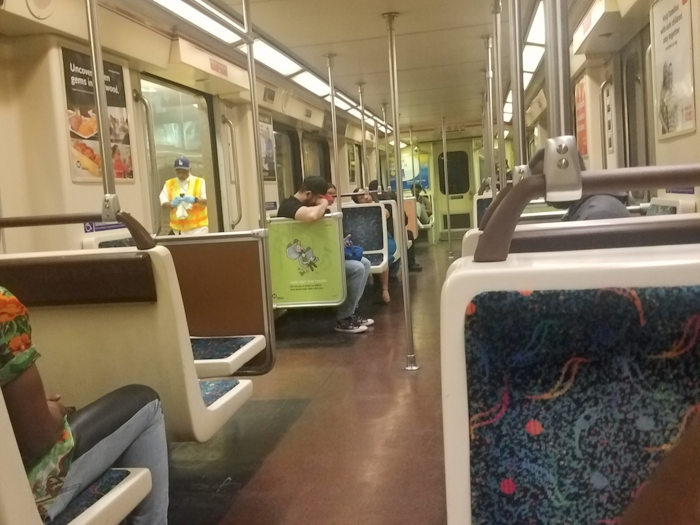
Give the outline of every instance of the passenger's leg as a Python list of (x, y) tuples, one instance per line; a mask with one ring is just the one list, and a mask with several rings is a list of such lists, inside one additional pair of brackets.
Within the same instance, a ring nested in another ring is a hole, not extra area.
[(390, 303), (391, 299), (389, 291), (389, 268), (380, 274), (380, 280), (382, 288), (381, 295), (383, 303)]
[(411, 247), (407, 251), (407, 259), (410, 272), (411, 271), (422, 271), (422, 266), (416, 262), (415, 253), (415, 239), (412, 231), (408, 230), (407, 232), (408, 238), (412, 243)]
[(337, 320), (341, 321), (349, 318), (354, 314), (367, 282), (367, 279), (369, 274), (363, 262), (354, 260), (345, 260), (347, 296), (345, 302), (337, 309)]
[(65, 509), (72, 499), (85, 489), (111, 467), (132, 468), (149, 468), (152, 479), (152, 490), (146, 498), (132, 513), (125, 523), (132, 525), (167, 525), (168, 495), (168, 458), (164, 422), (160, 401), (156, 393), (148, 387), (132, 385), (120, 389), (102, 398), (72, 415), (69, 420), (75, 439), (74, 459), (65, 481), (63, 490), (49, 511), (49, 517), (53, 519)]

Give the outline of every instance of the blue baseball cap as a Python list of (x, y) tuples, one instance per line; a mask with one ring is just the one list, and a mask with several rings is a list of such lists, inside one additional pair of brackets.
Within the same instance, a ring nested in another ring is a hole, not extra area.
[(189, 159), (183, 156), (176, 159), (174, 163), (174, 168), (177, 170), (184, 170), (189, 171), (190, 169), (190, 163)]

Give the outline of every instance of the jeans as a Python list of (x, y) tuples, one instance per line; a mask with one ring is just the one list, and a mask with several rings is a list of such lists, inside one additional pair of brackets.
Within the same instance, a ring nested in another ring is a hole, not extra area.
[(371, 265), (369, 261), (363, 257), (361, 261), (351, 260), (345, 260), (347, 296), (345, 302), (338, 307), (337, 314), (337, 319), (342, 320), (351, 316), (355, 313), (369, 278)]
[(73, 498), (89, 486), (106, 471), (111, 468), (149, 468), (152, 479), (152, 490), (128, 517), (126, 521), (127, 525), (166, 525), (169, 500), (168, 469), (168, 455), (164, 421), (160, 400), (155, 399), (144, 406), (115, 431), (105, 437), (73, 462), (66, 477), (63, 489), (49, 510), (48, 518), (53, 519), (65, 509)]

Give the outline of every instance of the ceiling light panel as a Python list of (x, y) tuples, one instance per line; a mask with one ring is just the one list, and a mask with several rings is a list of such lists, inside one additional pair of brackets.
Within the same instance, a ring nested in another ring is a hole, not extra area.
[(523, 50), (523, 71), (528, 72), (534, 73), (537, 69), (541, 62), (545, 51), (544, 47), (533, 45), (526, 45)]
[(358, 109), (354, 108), (353, 108), (348, 111), (348, 113), (351, 115), (355, 117), (359, 120), (362, 120), (362, 115)]
[(233, 32), (222, 24), (214, 20), (205, 14), (181, 0), (154, 0), (154, 2), (163, 7), (184, 20), (228, 44), (233, 44), (242, 40)]
[(511, 89), (508, 94), (506, 100), (507, 103), (512, 103), (513, 98), (513, 94)]
[(310, 72), (305, 71), (292, 77), (292, 80), (303, 87), (320, 97), (327, 97), (330, 93), (330, 89), (328, 85)]
[(510, 113), (504, 113), (504, 121), (510, 123), (512, 120), (513, 115)]
[(513, 112), (513, 107), (512, 103), (506, 103), (504, 106), (504, 110), (503, 108), (504, 113), (508, 113), (512, 114)]
[(541, 1), (538, 5), (533, 22), (527, 36), (526, 42), (532, 44), (545, 45), (546, 41), (545, 30), (545, 18), (543, 2)]
[(523, 72), (523, 90), (527, 89), (533, 77), (533, 73), (529, 73), (525, 72), (524, 74)]
[[(284, 76), (289, 76), (299, 72), (303, 69), (301, 65), (292, 60), (285, 55), (262, 40), (256, 40), (254, 43), (254, 55), (256, 60)], [(241, 45), (238, 49), (247, 54), (247, 45)]]
[(194, 0), (196, 3), (205, 9), (218, 18), (242, 32), (246, 32), (245, 31), (244, 27), (235, 20), (226, 15), (204, 1), (202, 0)]
[[(337, 108), (343, 110), (343, 111), (347, 111), (352, 107), (336, 95), (335, 100), (335, 104)], [(325, 100), (329, 102), (330, 104), (331, 100), (330, 94), (329, 96), (325, 97)]]

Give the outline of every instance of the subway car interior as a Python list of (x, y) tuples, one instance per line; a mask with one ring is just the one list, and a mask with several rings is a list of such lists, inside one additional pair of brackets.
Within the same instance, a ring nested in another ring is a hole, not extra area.
[(700, 74), (700, 2), (687, 0), (0, 0), (0, 436), (0, 525), (233, 525), (555, 524), (686, 525), (700, 523), (700, 144), (697, 120)]

